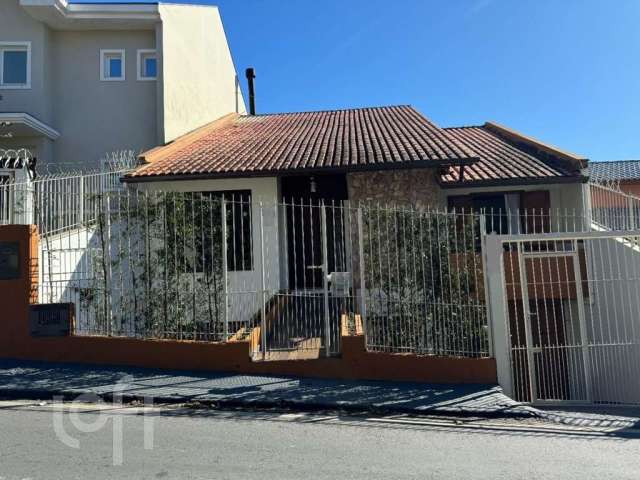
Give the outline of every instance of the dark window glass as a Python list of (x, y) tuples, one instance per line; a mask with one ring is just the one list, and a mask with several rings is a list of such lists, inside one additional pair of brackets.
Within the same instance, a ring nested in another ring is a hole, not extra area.
[[(241, 191), (209, 192), (202, 192), (196, 195), (220, 207), (214, 215), (214, 225), (207, 225), (212, 220), (204, 220), (202, 226), (198, 225), (199, 220), (195, 218), (196, 228), (204, 228), (204, 235), (200, 235), (201, 239), (197, 241), (196, 249), (205, 253), (200, 256), (197, 267), (198, 271), (202, 271), (202, 257), (206, 265), (211, 255), (211, 248), (218, 248), (219, 242), (211, 242), (211, 236), (215, 235), (216, 221), (219, 226), (223, 207), (226, 213), (226, 231), (227, 267), (228, 271), (248, 271), (253, 270), (251, 210), (251, 193), (248, 189)], [(224, 205), (222, 200), (224, 197)]]
[(251, 198), (251, 191), (229, 191), (222, 194), (225, 200), (224, 204), (226, 212), (227, 244), (227, 267), (229, 271), (246, 271), (253, 270), (253, 264)]
[(27, 85), (27, 51), (5, 51), (3, 58), (3, 84), (8, 85)]
[(157, 75), (157, 61), (155, 57), (149, 57), (151, 58), (146, 58), (144, 62), (145, 67), (144, 68), (144, 77), (149, 78), (155, 78)]

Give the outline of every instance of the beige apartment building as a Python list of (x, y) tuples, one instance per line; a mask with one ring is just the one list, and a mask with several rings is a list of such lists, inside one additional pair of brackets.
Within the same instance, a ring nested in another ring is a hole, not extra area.
[(27, 148), (37, 157), (39, 168), (44, 170), (48, 164), (78, 168), (96, 168), (108, 152), (131, 150), (137, 153), (168, 142), (207, 123), (230, 113), (245, 114), (245, 106), (219, 12), (215, 6), (156, 4), (76, 4), (63, 0), (1, 0), (0, 5), (0, 148)]

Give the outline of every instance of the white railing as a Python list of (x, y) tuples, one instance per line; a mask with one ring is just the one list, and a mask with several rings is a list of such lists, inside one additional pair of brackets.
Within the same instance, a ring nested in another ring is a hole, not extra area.
[(590, 214), (594, 228), (606, 230), (621, 230), (634, 229), (640, 227), (640, 198), (620, 190), (618, 183), (601, 183), (589, 182), (589, 188)]
[(48, 174), (31, 181), (15, 182), (7, 181), (0, 184), (0, 225), (11, 224), (36, 224), (41, 235), (51, 235), (64, 230), (81, 226), (95, 221), (97, 209), (96, 198), (102, 193), (122, 188), (121, 178), (129, 169), (118, 166), (112, 170), (81, 173)]

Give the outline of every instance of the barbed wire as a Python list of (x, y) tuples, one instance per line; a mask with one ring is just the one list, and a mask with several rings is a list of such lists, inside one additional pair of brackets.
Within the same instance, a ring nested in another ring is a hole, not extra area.
[(590, 183), (604, 187), (613, 190), (622, 192), (620, 185), (620, 179), (611, 179), (601, 178), (592, 176), (588, 179)]
[(0, 148), (0, 168), (24, 168), (28, 166), (34, 157), (30, 151), (26, 148), (10, 149), (6, 149)]

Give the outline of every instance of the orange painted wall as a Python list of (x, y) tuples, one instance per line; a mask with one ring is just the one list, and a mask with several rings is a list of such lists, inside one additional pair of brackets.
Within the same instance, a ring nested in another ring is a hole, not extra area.
[(631, 194), (631, 195), (640, 196), (640, 181), (628, 181), (626, 182), (621, 182), (620, 185), (620, 189), (625, 192)]
[(325, 378), (409, 381), (440, 383), (497, 383), (496, 362), (492, 359), (470, 359), (366, 352), (363, 336), (342, 336), (342, 356), (309, 360), (252, 362), (250, 358), (250, 342), (208, 343), (166, 340), (150, 340), (104, 337), (87, 337), (35, 338), (30, 336), (28, 325), (28, 306), (37, 285), (37, 235), (32, 227), (10, 226), (0, 228), (0, 240), (18, 239), (24, 247), (24, 277), (17, 281), (0, 283), (0, 357), (17, 359), (177, 369), (215, 371)]

